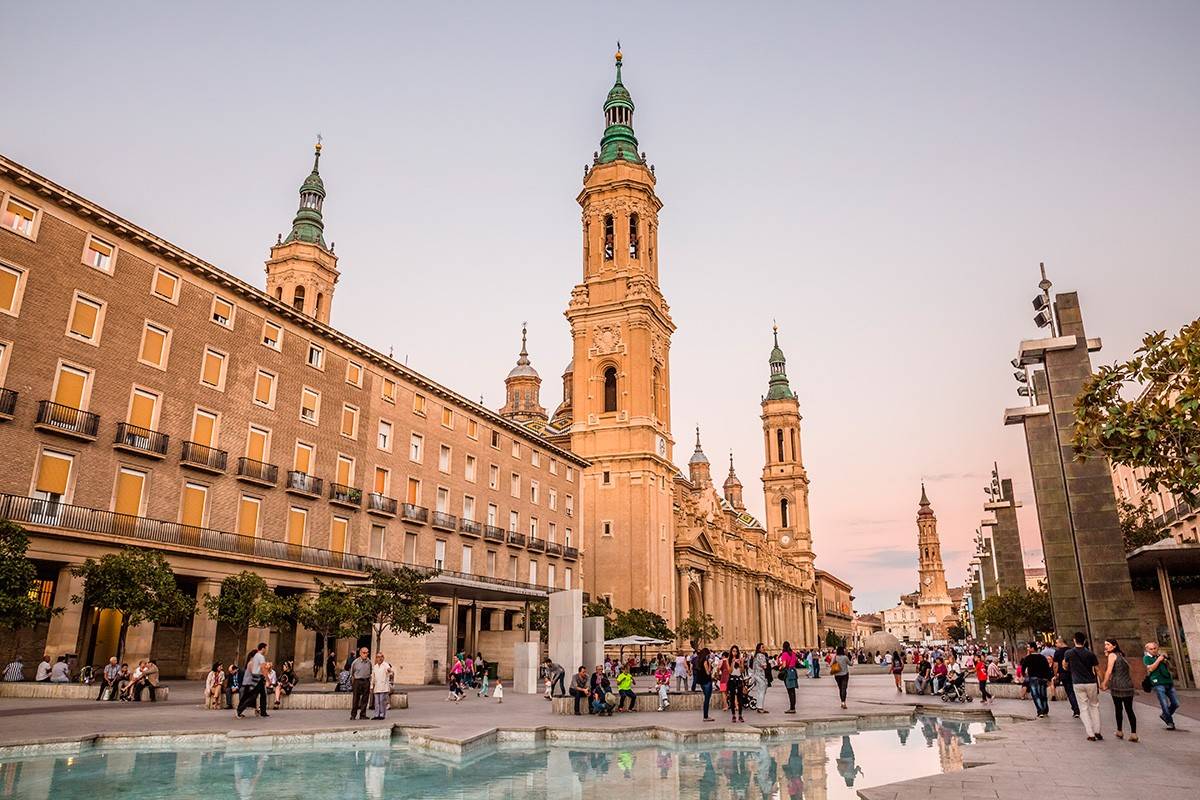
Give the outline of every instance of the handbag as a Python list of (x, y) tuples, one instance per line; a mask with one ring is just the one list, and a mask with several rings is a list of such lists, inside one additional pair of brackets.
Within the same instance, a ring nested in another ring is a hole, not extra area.
[(835, 660), (830, 665), (830, 673), (835, 675), (841, 672), (842, 668), (840, 663)]
[(102, 691), (100, 700), (107, 701), (110, 699), (112, 692), (111, 686), (106, 686)]
[(1148, 693), (1153, 692), (1154, 686), (1148, 674), (1142, 681), (1141, 686), (1144, 692)]

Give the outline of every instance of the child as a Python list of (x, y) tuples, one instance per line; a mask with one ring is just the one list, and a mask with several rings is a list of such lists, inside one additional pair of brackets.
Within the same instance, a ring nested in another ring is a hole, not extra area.
[(449, 680), (448, 695), (446, 699), (449, 701), (459, 702), (463, 694), (459, 673), (452, 673)]
[(223, 687), (225, 675), (223, 665), (219, 662), (214, 662), (210, 671), (206, 677), (205, 686), (205, 708), (211, 710), (219, 709), (222, 704)]
[(489, 677), (486, 671), (481, 674), (479, 681), (479, 688), (477, 694), (478, 697), (486, 698), (488, 696), (489, 682)]
[(496, 699), (498, 703), (503, 703), (503, 689), (502, 682), (498, 677), (494, 688), (492, 696)]
[(663, 711), (668, 709), (670, 705), (669, 696), (669, 687), (671, 674), (664, 664), (660, 664), (655, 673), (656, 684), (659, 701), (659, 705), (657, 711)]

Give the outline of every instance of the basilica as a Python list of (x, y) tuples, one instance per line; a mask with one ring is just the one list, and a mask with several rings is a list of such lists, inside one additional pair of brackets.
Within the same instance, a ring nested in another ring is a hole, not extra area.
[(582, 210), (583, 266), (581, 281), (572, 289), (565, 314), (570, 323), (574, 356), (563, 372), (562, 401), (550, 415), (540, 400), (541, 378), (532, 365), (523, 336), (521, 354), (506, 380), (505, 404), (499, 413), (589, 461), (583, 472), (583, 589), (615, 608), (646, 607), (676, 626), (685, 619), (710, 617), (721, 630), (721, 642), (811, 645), (818, 643), (817, 603), (808, 503), (808, 477), (802, 460), (799, 403), (790, 386), (777, 328), (760, 406), (765, 463), (761, 477), (766, 513), (762, 521), (747, 511), (731, 453), (729, 471), (718, 493), (697, 432), (686, 476), (672, 462), (676, 443), (671, 424), (670, 345), (676, 329), (659, 283), (658, 213), (661, 208), (653, 166), (648, 165), (633, 131), (634, 102), (622, 79), (622, 53), (616, 53), (616, 79), (604, 105), (605, 130), (577, 198)]

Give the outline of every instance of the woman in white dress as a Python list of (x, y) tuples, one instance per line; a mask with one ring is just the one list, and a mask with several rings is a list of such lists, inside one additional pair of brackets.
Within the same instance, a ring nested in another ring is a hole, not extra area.
[(764, 708), (767, 685), (766, 680), (766, 672), (769, 667), (769, 657), (765, 651), (763, 643), (759, 642), (756, 647), (750, 662), (750, 671), (754, 681), (754, 689), (757, 712), (761, 714), (770, 713)]

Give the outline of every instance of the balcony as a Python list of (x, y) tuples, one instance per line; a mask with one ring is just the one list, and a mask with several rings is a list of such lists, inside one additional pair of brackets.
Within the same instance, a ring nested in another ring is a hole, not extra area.
[(400, 505), (401, 514), (401, 518), (406, 521), (424, 524), (428, 521), (428, 509), (411, 503), (404, 503)]
[(459, 531), (464, 535), (476, 538), (482, 535), (482, 524), (475, 521), (463, 518), (459, 520)]
[(345, 507), (357, 509), (361, 508), (362, 500), (362, 493), (361, 489), (356, 488), (333, 482), (331, 482), (329, 489), (329, 499), (331, 503)]
[(546, 542), (546, 552), (550, 555), (562, 555), (562, 545), (555, 542)]
[(546, 541), (542, 539), (533, 536), (529, 536), (527, 543), (527, 549), (532, 552), (544, 552), (546, 549)]
[(504, 530), (498, 527), (491, 525), (483, 525), (483, 538), (488, 541), (503, 543), (506, 539)]
[(167, 452), (169, 436), (160, 432), (123, 422), (117, 424), (114, 448), (120, 450), (157, 459), (163, 459)]
[(507, 534), (507, 538), (508, 544), (519, 547), (523, 547), (525, 544), (525, 537), (524, 535), (514, 531), (509, 531)]
[(577, 560), (579, 555), (579, 549), (572, 546), (567, 545), (563, 547), (563, 557), (570, 560)]
[(99, 415), (47, 400), (39, 401), (35, 428), (93, 442), (98, 434)]
[(444, 512), (434, 511), (432, 517), (432, 527), (453, 532), (457, 527), (457, 520), (455, 516)]
[(310, 497), (318, 497), (322, 494), (323, 480), (307, 473), (291, 470), (287, 474), (285, 490), (290, 493)]
[(389, 517), (395, 517), (397, 513), (398, 504), (395, 499), (376, 493), (372, 493), (367, 496), (367, 509), (368, 513)]
[(241, 456), (238, 461), (236, 475), (239, 480), (267, 487), (275, 487), (278, 479), (278, 466)]
[(15, 407), (18, 394), (15, 390), (0, 387), (0, 419), (12, 419), (15, 411)]
[(210, 473), (219, 474), (225, 471), (227, 463), (227, 452), (189, 441), (185, 441), (182, 446), (182, 451), (180, 459), (182, 465)]

